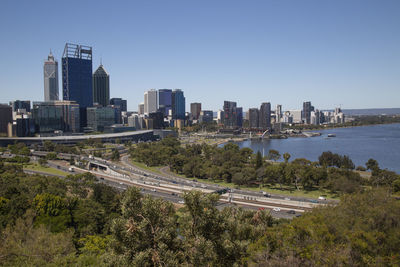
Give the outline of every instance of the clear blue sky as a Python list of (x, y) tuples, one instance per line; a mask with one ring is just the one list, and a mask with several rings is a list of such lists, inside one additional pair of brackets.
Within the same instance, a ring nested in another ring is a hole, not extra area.
[(303, 101), (309, 100), (318, 108), (332, 108), (340, 104), (345, 108), (400, 107), (400, 0), (337, 0), (333, 1), (315, 0), (275, 0), (223, 1), (219, 0), (183, 1), (168, 0), (118, 1), (34, 1), (1, 0), (0, 8), (0, 103), (18, 99), (43, 100), (43, 62), (51, 49), (60, 63), (65, 42), (78, 43), (93, 46), (94, 51), (93, 70), (97, 69), (102, 55), (104, 66), (111, 76), (111, 97), (122, 97), (128, 100), (128, 108), (136, 111), (138, 103), (143, 101), (143, 91), (152, 88), (180, 88), (184, 90), (188, 108), (190, 102), (202, 102), (204, 109), (221, 109), (224, 100), (236, 101), (246, 110), (250, 107), (259, 107), (260, 103), (268, 101), (273, 105), (282, 104), (284, 109), (300, 109)]

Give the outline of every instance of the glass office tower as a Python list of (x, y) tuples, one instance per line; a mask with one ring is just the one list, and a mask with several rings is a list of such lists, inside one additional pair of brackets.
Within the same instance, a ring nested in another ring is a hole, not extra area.
[(104, 68), (102, 64), (100, 64), (100, 65), (93, 75), (93, 102), (97, 103), (103, 106), (104, 107), (108, 106), (110, 102), (110, 77), (106, 70)]
[(169, 114), (170, 109), (171, 111), (172, 98), (171, 100), (172, 94), (172, 90), (170, 89), (160, 89), (158, 90), (159, 96), (159, 111), (163, 113), (164, 117), (167, 117)]
[(86, 108), (93, 106), (92, 68), (92, 48), (88, 46), (66, 43), (62, 59), (63, 100), (76, 101), (80, 107), (80, 118), (81, 128), (86, 127), (87, 123), (86, 114)]
[(185, 119), (185, 98), (182, 90), (178, 89), (176, 89), (172, 91), (172, 97), (171, 101), (172, 107), (172, 119)]

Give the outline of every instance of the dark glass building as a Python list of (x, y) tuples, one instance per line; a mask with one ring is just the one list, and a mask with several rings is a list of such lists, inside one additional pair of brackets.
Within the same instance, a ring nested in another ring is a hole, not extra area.
[(76, 101), (80, 107), (80, 123), (81, 129), (87, 125), (86, 112), (86, 108), (93, 106), (93, 97), (92, 74), (92, 47), (66, 43), (62, 59), (62, 69), (63, 91), (63, 100)]
[(152, 129), (160, 129), (164, 128), (164, 114), (160, 112), (156, 112), (154, 113), (150, 113), (149, 116), (149, 120), (152, 120)]
[(159, 97), (158, 95), (159, 102), (159, 106), (158, 110), (163, 113), (164, 117), (167, 117), (169, 114), (169, 112), (172, 108), (172, 90), (170, 89), (159, 89), (158, 91)]
[(262, 103), (259, 112), (259, 127), (264, 130), (272, 128), (271, 127), (271, 104), (268, 102), (264, 102), (266, 103)]
[(5, 135), (7, 135), (8, 129), (8, 124), (13, 122), (12, 111), (12, 107), (8, 105), (2, 104), (0, 104), (0, 134)]
[(249, 123), (249, 127), (254, 129), (259, 127), (259, 110), (256, 108), (250, 108), (248, 111)]
[(243, 121), (243, 111), (241, 107), (237, 107), (237, 103), (235, 102), (228, 101), (224, 101), (223, 112), (223, 118), (222, 122), (226, 128), (233, 128), (242, 127)]
[(205, 122), (203, 123), (208, 123), (213, 121), (213, 111), (211, 110), (202, 110), (201, 112), (200, 110), (199, 122), (201, 123)]
[(119, 106), (121, 111), (125, 111), (126, 113), (127, 109), (127, 100), (125, 100), (121, 98), (111, 98), (110, 103), (110, 105)]
[(15, 101), (10, 102), (11, 107), (12, 105), (12, 110), (15, 112), (19, 111), (17, 110), (20, 109), (25, 109), (27, 113), (31, 111), (31, 102), (28, 100), (23, 101), (19, 100), (17, 100)]
[(172, 91), (172, 97), (171, 101), (172, 107), (172, 119), (177, 120), (175, 119), (180, 119), (184, 120), (185, 118), (185, 99), (183, 91), (179, 89), (176, 89)]
[(79, 105), (72, 101), (52, 101), (48, 102), (33, 102), (32, 114), (35, 126), (35, 132), (42, 133), (51, 133), (55, 131), (74, 132), (79, 132), (80, 128), (80, 112)]
[(304, 123), (309, 124), (311, 123), (311, 111), (314, 111), (314, 107), (312, 106), (310, 101), (306, 102), (303, 102), (302, 119)]
[(192, 120), (198, 120), (200, 115), (201, 109), (201, 103), (191, 103), (190, 105), (191, 111), (190, 109)]
[(104, 68), (102, 63), (94, 73), (93, 76), (93, 102), (101, 105), (105, 108), (108, 104), (109, 106), (110, 98), (110, 94), (109, 75)]

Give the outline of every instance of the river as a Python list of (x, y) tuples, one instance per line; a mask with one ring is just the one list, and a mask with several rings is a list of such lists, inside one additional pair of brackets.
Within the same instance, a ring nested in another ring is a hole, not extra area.
[[(348, 155), (353, 161), (356, 166), (360, 165), (364, 166), (369, 158), (377, 160), (381, 168), (395, 171), (400, 174), (400, 124), (387, 124), (385, 125), (380, 125), (345, 128), (328, 129), (319, 131), (322, 135), (317, 137), (301, 138), (296, 137), (283, 139), (246, 140), (237, 144), (241, 147), (249, 147), (255, 152), (260, 151), (266, 155), (270, 149), (274, 149), (278, 151), (282, 154), (286, 152), (291, 153), (291, 160), (298, 158), (305, 158), (316, 162), (323, 151), (331, 151), (343, 155)], [(337, 137), (327, 137), (328, 134), (335, 134)]]

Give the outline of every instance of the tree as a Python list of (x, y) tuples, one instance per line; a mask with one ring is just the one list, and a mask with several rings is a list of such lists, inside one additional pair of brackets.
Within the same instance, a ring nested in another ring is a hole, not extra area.
[(256, 155), (256, 161), (255, 168), (256, 170), (263, 166), (263, 161), (262, 156), (260, 151), (258, 151)]
[(46, 159), (44, 158), (40, 158), (38, 161), (38, 163), (42, 166), (47, 166), (47, 162), (48, 163)]
[(73, 234), (71, 231), (67, 231), (56, 234), (51, 233), (46, 226), (41, 225), (35, 228), (33, 223), (35, 214), (31, 211), (28, 211), (23, 218), (18, 219), (14, 225), (9, 225), (0, 238), (0, 265), (5, 266), (43, 266), (47, 265), (62, 266), (69, 265), (67, 259), (74, 259), (76, 251), (72, 240)]
[(400, 250), (400, 203), (388, 195), (387, 190), (367, 190), (366, 192), (347, 195), (342, 198), (338, 205), (322, 207), (305, 214), (301, 217), (295, 219), (290, 223), (277, 225), (268, 229), (263, 237), (249, 246), (250, 260), (247, 264), (258, 266), (381, 266), (392, 266), (398, 265), (398, 257)]
[(287, 152), (283, 154), (283, 156), (285, 163), (289, 163), (288, 162), (291, 156), (288, 152)]
[(133, 187), (129, 187), (122, 200), (122, 217), (114, 220), (112, 228), (113, 237), (115, 241), (113, 245), (114, 252), (121, 255), (123, 259), (128, 265), (139, 266), (178, 266), (182, 261), (178, 252), (181, 242), (177, 235), (177, 227), (175, 212), (172, 203), (148, 196), (142, 196), (137, 188)]
[(374, 159), (371, 158), (366, 162), (366, 166), (367, 170), (375, 171), (379, 170), (379, 166), (378, 162)]
[(273, 149), (269, 150), (267, 157), (269, 160), (273, 160), (275, 161), (279, 160), (281, 156), (279, 152), (276, 150)]
[(111, 160), (114, 161), (119, 161), (120, 159), (120, 154), (118, 150), (116, 149), (114, 149), (111, 156)]
[(57, 154), (53, 152), (48, 153), (45, 157), (46, 159), (47, 160), (56, 160), (57, 158)]

